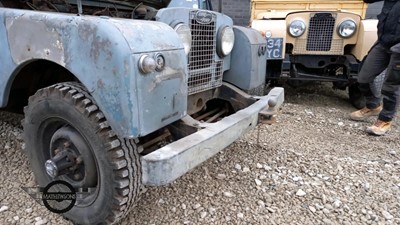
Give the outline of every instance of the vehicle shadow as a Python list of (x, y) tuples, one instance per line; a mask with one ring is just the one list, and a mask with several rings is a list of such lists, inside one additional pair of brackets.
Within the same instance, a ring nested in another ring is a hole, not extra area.
[(349, 100), (347, 90), (343, 90), (333, 89), (331, 83), (323, 82), (321, 83), (313, 83), (309, 84), (299, 87), (292, 87), (286, 84), (282, 86), (285, 90), (285, 103), (297, 104), (302, 105), (306, 105), (310, 107), (322, 107), (343, 108), (349, 110), (355, 109), (351, 104)]

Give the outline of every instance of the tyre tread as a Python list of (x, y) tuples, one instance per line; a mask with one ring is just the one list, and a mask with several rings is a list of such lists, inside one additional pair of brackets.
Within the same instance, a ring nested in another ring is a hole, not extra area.
[(104, 138), (107, 147), (109, 164), (113, 166), (114, 175), (112, 184), (114, 190), (113, 194), (112, 209), (105, 217), (104, 224), (115, 224), (122, 218), (126, 216), (137, 200), (141, 186), (141, 169), (137, 143), (135, 140), (125, 139), (118, 137), (112, 129), (105, 117), (93, 98), (84, 87), (80, 83), (72, 82), (66, 82), (57, 84), (38, 90), (33, 96), (29, 97), (29, 103), (24, 109), (25, 114), (29, 113), (31, 107), (37, 102), (52, 95), (57, 95), (69, 102), (83, 115), (89, 119), (97, 128), (98, 135)]

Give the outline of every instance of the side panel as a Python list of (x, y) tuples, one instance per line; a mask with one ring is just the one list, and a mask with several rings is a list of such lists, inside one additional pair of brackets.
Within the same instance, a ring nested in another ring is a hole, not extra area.
[(364, 56), (368, 54), (368, 52), (372, 46), (377, 40), (377, 26), (378, 20), (370, 19), (372, 20), (365, 20), (361, 21), (360, 25), (358, 38), (357, 43), (353, 49), (352, 53), (360, 62), (364, 57)]
[[(8, 43), (7, 30), (5, 24), (5, 19), (3, 14), (0, 14), (0, 108), (6, 106), (8, 101), (8, 94), (10, 91), (12, 79), (10, 81), (10, 77), (12, 73), (13, 73), (17, 66), (17, 64), (12, 60), (10, 47)], [(1, 8), (0, 11), (1, 13)]]
[[(181, 42), (175, 31), (168, 26), (157, 22), (114, 19), (103, 17), (79, 16), (65, 14), (37, 12), (1, 8), (0, 13), (0, 46), (1, 50), (0, 73), (0, 91), (1, 107), (7, 104), (8, 93), (15, 75), (20, 67), (30, 62), (38, 59), (51, 61), (65, 67), (81, 81), (91, 93), (106, 116), (113, 129), (122, 137), (134, 137), (147, 134), (181, 118), (186, 112), (187, 102), (186, 83), (187, 75), (186, 60)], [(162, 52), (167, 51), (166, 55), (168, 64), (163, 72), (154, 72), (146, 75), (146, 80), (142, 79), (143, 74), (138, 72), (138, 61), (137, 54)], [(165, 85), (155, 85), (151, 98), (140, 98), (148, 94), (148, 89), (144, 88), (156, 83), (158, 79), (162, 79), (159, 83), (169, 79), (173, 81)], [(166, 99), (174, 99), (176, 104), (161, 104), (162, 109), (157, 107)], [(149, 114), (154, 116), (144, 116), (143, 109)], [(163, 120), (156, 118), (168, 118)]]
[[(176, 51), (163, 51), (162, 54), (165, 60), (165, 69), (162, 71), (144, 75), (141, 74), (137, 67), (133, 68), (133, 74), (139, 74), (136, 81), (137, 87), (137, 93), (139, 109), (139, 117), (141, 122), (140, 124), (140, 130), (146, 134), (160, 128), (160, 125), (164, 126), (176, 121), (176, 118), (181, 118), (185, 116), (187, 111), (187, 97), (188, 93), (185, 53), (181, 54)], [(143, 54), (135, 54), (132, 61), (137, 62)], [(152, 53), (150, 52), (145, 54), (155, 58), (157, 52)]]

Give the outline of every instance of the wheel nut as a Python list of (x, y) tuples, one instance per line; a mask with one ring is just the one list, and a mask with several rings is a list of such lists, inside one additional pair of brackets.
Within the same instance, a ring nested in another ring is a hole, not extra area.
[(75, 164), (80, 164), (84, 161), (83, 160), (82, 156), (78, 156), (80, 157), (77, 157), (75, 162), (77, 163)]
[(57, 177), (58, 173), (58, 169), (54, 162), (51, 160), (47, 160), (45, 163), (45, 168), (48, 175), (53, 178)]
[(69, 148), (70, 146), (70, 142), (66, 141), (65, 143), (64, 141), (64, 146), (65, 148)]
[(73, 178), (76, 180), (80, 180), (81, 179), (81, 175), (79, 173), (75, 173), (77, 174), (74, 174)]

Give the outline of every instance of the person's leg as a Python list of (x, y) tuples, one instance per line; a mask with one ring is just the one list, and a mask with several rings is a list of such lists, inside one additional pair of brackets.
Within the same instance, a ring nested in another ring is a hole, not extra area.
[(373, 134), (378, 135), (382, 135), (386, 133), (390, 129), (391, 125), (391, 121), (392, 121), (396, 114), (400, 99), (400, 53), (392, 53), (387, 71), (386, 78), (382, 88), (383, 102), (383, 108), (378, 117), (378, 119), (373, 126), (367, 128), (367, 132)]
[(399, 104), (400, 88), (400, 53), (393, 53), (388, 67), (386, 80), (382, 88), (383, 102), (383, 109), (380, 114), (378, 119), (385, 121), (391, 121), (395, 117), (397, 109), (397, 105)]
[(374, 93), (371, 88), (371, 85), (373, 85), (374, 79), (384, 71), (387, 67), (389, 63), (390, 59), (390, 54), (389, 50), (384, 47), (378, 43), (378, 44), (374, 45), (368, 54), (358, 75), (357, 80), (359, 84), (359, 88), (360, 90), (366, 98), (366, 107), (369, 109), (374, 109), (380, 106), (381, 100), (380, 93)]
[(372, 85), (374, 85), (374, 79), (384, 71), (387, 67), (390, 61), (390, 51), (378, 43), (373, 46), (368, 54), (358, 75), (357, 80), (359, 84), (359, 88), (361, 92), (365, 97), (366, 101), (366, 106), (362, 109), (355, 111), (350, 114), (350, 118), (353, 120), (363, 120), (371, 116), (377, 116), (382, 109), (381, 103), (381, 99), (380, 90), (378, 93), (372, 90)]

